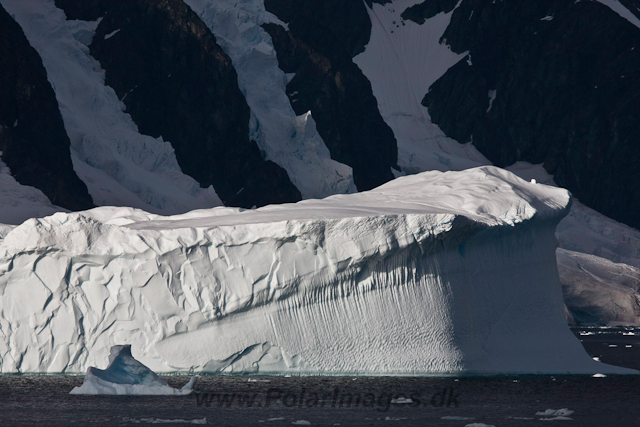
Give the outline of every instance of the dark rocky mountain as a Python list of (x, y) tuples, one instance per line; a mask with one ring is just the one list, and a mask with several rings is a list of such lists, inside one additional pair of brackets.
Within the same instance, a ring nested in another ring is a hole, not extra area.
[[(506, 166), (520, 160), (543, 164), (559, 185), (566, 187), (584, 203), (608, 216), (638, 228), (640, 224), (640, 102), (640, 30), (607, 7), (595, 1), (543, 0), (532, 2), (495, 2), (488, 0), (465, 0), (453, 13), (451, 23), (443, 37), (455, 52), (469, 52), (472, 65), (462, 60), (433, 85), (423, 101), (433, 120), (450, 136), (459, 141), (473, 140), (474, 145), (497, 166)], [(456, 2), (426, 2), (404, 13), (407, 18), (418, 22), (439, 12), (452, 10)], [(629, 10), (638, 10), (628, 1)]]
[(70, 152), (70, 144), (58, 106), (55, 94), (47, 79), (47, 75), (41, 59), (37, 53), (30, 45), (22, 30), (4, 8), (0, 5), (0, 150), (2, 154), (2, 160), (11, 170), (13, 176), (21, 184), (38, 188), (55, 204), (71, 210), (80, 210), (94, 207), (86, 186), (74, 172)]
[(279, 25), (269, 24), (263, 26), (272, 38), (281, 69), (288, 73), (296, 73), (286, 88), (294, 111), (299, 115), (312, 110), (318, 131), (330, 151), (332, 158), (353, 167), (355, 184), (360, 191), (372, 189), (392, 179), (391, 167), (397, 168), (397, 144), (392, 131), (382, 119), (370, 83), (357, 66), (353, 63), (352, 58), (363, 51), (370, 38), (371, 23), (364, 3), (355, 1), (335, 2), (308, 0), (265, 0), (266, 9), (288, 24), (289, 32)]
[(180, 0), (134, 0), (123, 2), (106, 1), (56, 0), (56, 5), (64, 10), (69, 19), (93, 20), (102, 17), (90, 48), (91, 55), (99, 61), (106, 74), (106, 83), (115, 90), (142, 133), (170, 140), (183, 173), (193, 176), (204, 188), (212, 184), (225, 205), (247, 207), (278, 203), (294, 202), (301, 199), (300, 193), (291, 182), (285, 170), (271, 161), (264, 160), (257, 144), (248, 137), (250, 110), (238, 86), (236, 73), (229, 58), (216, 42), (215, 36), (189, 7)]
[[(497, 166), (507, 166), (519, 160), (543, 164), (547, 171), (584, 203), (613, 218), (640, 228), (640, 168), (640, 119), (640, 79), (640, 30), (598, 1), (544, 0), (529, 2), (478, 0), (427, 0), (403, 11), (402, 18), (420, 24), (439, 13), (453, 11), (451, 22), (442, 38), (456, 52), (469, 52), (469, 61), (461, 60), (433, 85), (423, 100), (434, 122), (449, 136), (461, 142), (470, 141)], [(205, 187), (212, 184), (225, 204), (244, 207), (300, 200), (300, 194), (282, 168), (264, 159), (256, 143), (248, 138), (250, 110), (238, 86), (236, 70), (206, 25), (182, 0), (134, 0), (119, 2), (104, 0), (55, 0), (70, 19), (101, 20), (89, 50), (105, 71), (106, 84), (113, 88), (142, 133), (170, 140), (181, 168)], [(393, 178), (390, 168), (397, 167), (397, 142), (381, 116), (369, 81), (352, 61), (369, 42), (372, 27), (366, 7), (391, 0), (334, 2), (307, 0), (265, 0), (266, 9), (288, 24), (288, 29), (270, 23), (262, 27), (271, 35), (281, 69), (294, 75), (286, 90), (296, 115), (310, 110), (333, 159), (351, 166), (359, 190), (371, 189)], [(53, 201), (66, 207), (88, 206), (90, 199), (72, 169), (62, 122), (42, 65), (17, 25), (4, 13), (3, 50), (0, 89), (6, 102), (2, 103), (0, 150), (19, 182), (40, 187)], [(638, 13), (638, 0), (621, 1), (631, 12)], [(26, 82), (38, 91), (28, 90), (30, 102), (23, 102)], [(31, 152), (28, 147), (46, 140), (48, 144)]]

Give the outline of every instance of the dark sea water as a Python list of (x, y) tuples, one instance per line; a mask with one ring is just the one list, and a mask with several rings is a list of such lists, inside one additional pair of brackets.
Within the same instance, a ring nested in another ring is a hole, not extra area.
[[(576, 426), (640, 426), (640, 376), (608, 376), (600, 379), (587, 376), (532, 376), (477, 378), (387, 377), (366, 378), (340, 377), (246, 377), (210, 376), (201, 378), (196, 386), (197, 394), (188, 397), (74, 396), (68, 394), (72, 388), (82, 383), (82, 377), (67, 376), (0, 375), (0, 426), (25, 425), (106, 426), (153, 425), (279, 426), (306, 425), (333, 426), (464, 426), (475, 423), (497, 426), (571, 425)], [(589, 354), (611, 364), (640, 369), (640, 328), (575, 328), (574, 332), (582, 342)], [(548, 409), (560, 410), (564, 408), (573, 411), (568, 420), (542, 420), (554, 415), (535, 415)], [(185, 375), (162, 377), (175, 387), (184, 385), (188, 379)]]

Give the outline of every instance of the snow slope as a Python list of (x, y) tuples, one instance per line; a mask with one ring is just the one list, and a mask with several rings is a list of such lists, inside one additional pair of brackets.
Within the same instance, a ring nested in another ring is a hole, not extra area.
[(441, 13), (429, 19), (422, 25), (402, 19), (401, 14), (407, 8), (420, 2), (420, 0), (396, 0), (384, 5), (374, 3), (368, 11), (372, 24), (371, 38), (364, 52), (353, 59), (370, 81), (383, 119), (391, 127), (398, 142), (398, 164), (404, 173), (414, 173), (430, 170), (460, 170), (491, 163), (469, 143), (461, 144), (446, 136), (431, 120), (427, 110), (421, 103), (430, 86), (451, 67), (467, 56), (467, 53), (456, 54), (445, 44), (439, 42), (449, 24), (453, 11), (447, 14)]
[[(447, 70), (464, 58), (473, 66), (467, 52), (456, 54), (440, 40), (449, 24), (454, 11), (438, 14), (420, 25), (412, 21), (402, 19), (401, 14), (409, 7), (422, 2), (422, 0), (395, 0), (385, 4), (373, 3), (371, 8), (367, 8), (372, 22), (371, 38), (363, 53), (353, 59), (370, 81), (382, 116), (387, 124), (391, 127), (398, 142), (398, 164), (403, 172), (410, 174), (428, 170), (460, 170), (490, 163), (472, 144), (471, 140), (461, 144), (445, 135), (431, 120), (426, 108), (420, 103), (432, 84), (445, 74)], [(634, 25), (640, 28), (640, 20), (617, 0), (595, 0), (605, 5)]]
[(41, 217), (51, 215), (57, 212), (67, 212), (67, 210), (57, 206), (53, 205), (44, 193), (36, 188), (19, 184), (12, 176), (10, 170), (1, 159), (2, 152), (0, 152), (0, 240), (13, 227), (32, 217)]
[(222, 205), (212, 186), (203, 190), (194, 179), (182, 173), (170, 143), (141, 134), (112, 89), (104, 84), (104, 72), (97, 61), (90, 56), (88, 47), (99, 22), (67, 21), (63, 11), (55, 7), (54, 0), (0, 0), (3, 6), (21, 26), (31, 44), (40, 55), (57, 98), (65, 127), (71, 141), (72, 158), (75, 171), (86, 184), (95, 204), (104, 205), (130, 206), (157, 213), (174, 214), (200, 208)]
[(301, 372), (326, 374), (543, 373), (630, 372), (594, 362), (567, 328), (555, 257), (555, 226), (569, 210), (570, 196), (566, 190), (526, 182), (506, 171), (489, 166), (458, 172), (430, 172), (399, 178), (372, 191), (249, 210), (219, 207), (166, 218), (129, 208), (99, 208), (79, 213), (59, 213), (47, 218), (29, 220), (12, 230), (0, 243), (0, 372), (78, 372), (103, 361), (114, 344), (131, 344), (138, 359), (155, 371), (194, 370), (237, 372)]
[(618, 0), (594, 0), (599, 2), (608, 7), (623, 18), (628, 21), (636, 27), (640, 28), (640, 19), (635, 15), (628, 9)]
[(334, 194), (352, 193), (357, 191), (350, 166), (331, 160), (329, 151), (317, 131), (311, 112), (296, 117), (286, 93), (286, 86), (289, 80), (283, 71), (279, 68), (276, 53), (269, 35), (260, 25), (264, 23), (275, 23), (287, 27), (273, 15), (266, 11), (262, 0), (184, 0), (210, 28), (220, 45), (231, 59), (238, 76), (238, 83), (252, 112), (250, 138), (256, 141), (268, 160), (272, 160), (286, 170), (292, 182), (300, 191), (303, 198), (321, 198)]

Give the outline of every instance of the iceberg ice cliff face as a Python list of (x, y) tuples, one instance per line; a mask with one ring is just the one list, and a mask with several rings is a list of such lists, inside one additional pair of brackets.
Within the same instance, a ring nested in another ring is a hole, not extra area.
[[(565, 304), (569, 312), (569, 322), (584, 325), (640, 325), (640, 231), (604, 216), (574, 199), (569, 213), (558, 225), (555, 232), (560, 246), (556, 252), (560, 279), (562, 284)], [(506, 169), (528, 181), (532, 179), (551, 186), (557, 186), (552, 176), (547, 173), (541, 165), (534, 165), (524, 162), (517, 162)]]
[(119, 345), (111, 348), (111, 353), (109, 359), (109, 366), (104, 370), (93, 367), (88, 368), (84, 381), (82, 386), (73, 389), (69, 394), (147, 395), (186, 395), (191, 394), (197, 377), (193, 377), (182, 389), (175, 389), (171, 387), (154, 372), (133, 358), (130, 345)]
[(79, 213), (59, 213), (43, 219), (31, 219), (9, 232), (0, 244), (0, 371), (5, 372), (79, 372), (102, 361), (115, 343), (131, 343), (141, 362), (157, 372), (179, 370), (242, 372), (296, 372), (327, 374), (557, 373), (622, 373), (631, 371), (594, 362), (567, 328), (555, 255), (555, 226), (569, 211), (571, 199), (567, 190), (527, 182), (499, 168), (482, 167), (459, 172), (429, 172), (397, 179), (372, 191), (247, 210), (220, 207), (166, 218), (130, 208), (99, 208)]

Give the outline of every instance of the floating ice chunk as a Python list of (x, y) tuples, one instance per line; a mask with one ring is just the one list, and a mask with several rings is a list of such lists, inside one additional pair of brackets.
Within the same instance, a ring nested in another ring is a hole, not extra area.
[(545, 418), (541, 418), (538, 420), (545, 421), (549, 421), (568, 420), (573, 420), (573, 418), (561, 416), (555, 416), (557, 417)]
[[(103, 370), (89, 366), (82, 386), (73, 389), (69, 394), (106, 395), (186, 395), (191, 394), (197, 377), (195, 376), (180, 390), (171, 387), (156, 374), (132, 356), (130, 345), (118, 345), (112, 347), (107, 369)], [(166, 420), (166, 422), (177, 422), (174, 420)]]
[(575, 412), (566, 408), (557, 410), (551, 409), (544, 410), (546, 411), (537, 412), (536, 415), (541, 416), (547, 416), (547, 418), (540, 418), (539, 421), (547, 421), (570, 420), (574, 420), (568, 416)]
[(123, 421), (127, 421), (138, 424), (142, 422), (150, 424), (183, 424), (206, 425), (208, 420), (206, 418), (189, 420), (181, 419), (166, 419), (142, 418), (138, 420), (125, 418), (124, 417)]
[(414, 402), (411, 398), (402, 397), (398, 397), (391, 400), (391, 403), (394, 404), (410, 404)]

